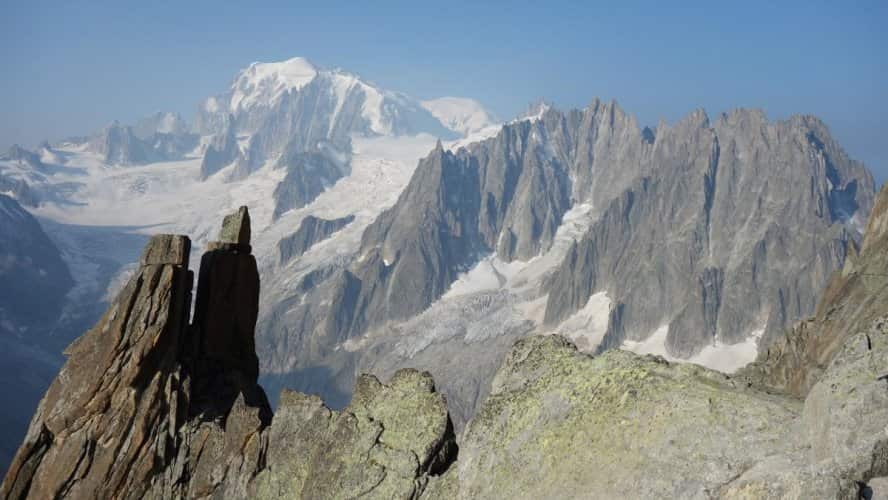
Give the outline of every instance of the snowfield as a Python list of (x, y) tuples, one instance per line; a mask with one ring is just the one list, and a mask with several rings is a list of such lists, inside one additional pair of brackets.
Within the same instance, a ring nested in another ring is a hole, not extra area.
[(700, 365), (729, 374), (735, 372), (756, 359), (758, 343), (765, 329), (763, 328), (752, 331), (743, 342), (732, 344), (725, 344), (718, 341), (703, 348), (697, 355), (687, 359), (677, 358), (669, 354), (666, 348), (666, 340), (668, 332), (668, 324), (657, 329), (646, 339), (642, 341), (624, 341), (620, 348), (640, 354), (651, 354), (661, 356), (669, 361), (689, 362)]

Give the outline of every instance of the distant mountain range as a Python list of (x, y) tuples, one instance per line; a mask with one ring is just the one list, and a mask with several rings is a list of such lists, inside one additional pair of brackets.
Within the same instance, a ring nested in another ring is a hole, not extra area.
[[(741, 109), (711, 117), (699, 109), (676, 123), (644, 127), (614, 102), (593, 101), (585, 109), (561, 111), (544, 104), (505, 124), (472, 99), (448, 97), (423, 101), (383, 89), (347, 71), (320, 68), (300, 57), (277, 63), (255, 63), (240, 72), (226, 91), (202, 102), (190, 124), (174, 113), (157, 113), (133, 125), (113, 124), (92, 135), (28, 150), (16, 146), (0, 159), (0, 191), (11, 241), (39, 240), (28, 265), (0, 266), (4, 272), (32, 272), (36, 284), (52, 283), (39, 317), (11, 317), (10, 301), (26, 297), (6, 278), (0, 290), (3, 340), (22, 367), (36, 356), (57, 367), (60, 349), (96, 321), (106, 302), (131, 275), (147, 233), (188, 233), (199, 250), (215, 235), (218, 217), (241, 205), (251, 207), (252, 245), (262, 282), (256, 341), (264, 386), (273, 401), (282, 386), (320, 394), (334, 408), (348, 403), (357, 372), (370, 371), (386, 378), (401, 367), (420, 367), (433, 373), (459, 431), (489, 391), (491, 378), (516, 339), (557, 332), (573, 339), (583, 351), (598, 352), (616, 347), (697, 362), (722, 371), (735, 371), (782, 337), (786, 329), (813, 312), (826, 282), (858, 245), (876, 190), (865, 166), (849, 158), (819, 119), (805, 115), (771, 123), (761, 111)], [(21, 395), (22, 405), (2, 442), (16, 444), (48, 379), (43, 377)], [(3, 246), (0, 262), (20, 262), (22, 250)]]

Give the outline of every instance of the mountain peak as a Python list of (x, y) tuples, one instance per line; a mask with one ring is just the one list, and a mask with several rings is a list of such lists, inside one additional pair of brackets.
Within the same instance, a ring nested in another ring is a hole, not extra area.
[(316, 77), (318, 70), (310, 61), (301, 57), (295, 57), (285, 61), (264, 63), (260, 62), (255, 62), (239, 73), (232, 86), (231, 108), (232, 112), (238, 108), (247, 109), (259, 103), (271, 102), (284, 93), (302, 88)]
[(318, 68), (310, 61), (306, 58), (302, 57), (294, 57), (283, 61), (263, 62), (258, 61), (252, 63), (240, 73), (250, 73), (260, 75), (268, 75), (277, 74), (285, 77), (288, 76), (299, 75), (308, 73), (317, 72)]
[(512, 121), (513, 123), (526, 120), (534, 121), (542, 119), (546, 112), (553, 108), (552, 104), (542, 98), (529, 104), (525, 112), (521, 114), (515, 119)]
[(429, 111), (433, 116), (439, 120), (449, 129), (464, 135), (468, 135), (498, 123), (498, 119), (494, 117), (485, 109), (483, 105), (474, 99), (448, 96), (435, 99), (426, 100), (421, 102), (422, 107)]

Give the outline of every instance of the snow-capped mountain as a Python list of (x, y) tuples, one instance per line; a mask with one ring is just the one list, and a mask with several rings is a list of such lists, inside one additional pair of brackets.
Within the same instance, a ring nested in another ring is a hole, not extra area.
[[(59, 250), (74, 280), (60, 320), (52, 327), (29, 331), (29, 348), (48, 352), (48, 359), (57, 360), (56, 351), (94, 322), (103, 302), (132, 269), (147, 235), (162, 232), (190, 234), (194, 240), (196, 257), (205, 242), (215, 236), (219, 217), (237, 206), (248, 205), (253, 218), (254, 252), (265, 277), (277, 272), (280, 266), (279, 243), (297, 231), (305, 217), (316, 217), (318, 227), (335, 228), (311, 236), (329, 247), (326, 258), (346, 260), (358, 250), (361, 232), (381, 211), (395, 202), (420, 158), (433, 148), (437, 140), (456, 141), (466, 137), (449, 128), (413, 98), (381, 88), (346, 71), (320, 68), (300, 57), (277, 63), (255, 63), (240, 72), (226, 91), (201, 103), (192, 125), (174, 113), (158, 112), (132, 125), (114, 123), (92, 135), (40, 146), (34, 153), (18, 146), (0, 158), (0, 191), (27, 205)], [(310, 265), (315, 256), (301, 256), (300, 265)], [(323, 220), (349, 221), (332, 227)], [(21, 440), (18, 434), (8, 441), (13, 447)], [(58, 325), (77, 325), (66, 329)]]
[[(456, 134), (444, 125), (415, 100), (403, 94), (385, 90), (353, 74), (337, 69), (325, 69), (317, 67), (305, 59), (297, 57), (286, 61), (273, 63), (254, 63), (239, 73), (227, 92), (208, 99), (200, 106), (194, 128), (202, 134), (227, 134), (230, 121), (233, 125), (235, 134), (252, 148), (259, 147), (264, 157), (280, 153), (291, 141), (297, 141), (301, 149), (309, 149), (318, 141), (327, 141), (339, 144), (355, 133), (365, 136), (411, 135), (426, 133), (444, 138), (457, 138)], [(261, 141), (250, 142), (250, 136), (262, 134)]]
[(571, 338), (588, 353), (617, 347), (701, 363), (728, 372), (738, 369), (795, 321), (810, 314), (830, 273), (839, 268), (860, 233), (852, 215), (868, 212), (875, 191), (870, 173), (842, 151), (819, 119), (801, 116), (772, 123), (758, 110), (735, 110), (712, 121), (701, 109), (648, 133), (614, 102), (594, 101), (587, 108), (564, 112), (538, 105), (524, 118), (506, 124), (496, 136), (455, 150), (439, 145), (422, 160), (394, 206), (381, 213), (361, 234), (360, 250), (346, 261), (332, 259), (323, 242), (269, 277), (268, 292), (280, 294), (264, 302), (259, 331), (261, 357), (283, 385), (324, 393), (333, 403), (346, 401), (355, 372), (371, 372), (385, 378), (404, 366), (420, 366), (431, 371), (453, 407), (457, 426), (469, 418), (489, 385), (493, 369), (514, 341), (528, 335), (558, 332)]
[(492, 126), (497, 127), (501, 122), (490, 114), (479, 102), (473, 99), (456, 97), (444, 97), (436, 99), (421, 101), (422, 106), (443, 123), (449, 129), (466, 136), (480, 132)]
[[(453, 135), (445, 133), (447, 129), (418, 102), (406, 95), (382, 89), (354, 74), (338, 69), (320, 69), (306, 59), (297, 57), (279, 63), (253, 63), (236, 77), (228, 93), (206, 101), (203, 109), (207, 110), (222, 103), (221, 112), (231, 113), (241, 126), (239, 133), (257, 132), (268, 111), (292, 111), (285, 106), (296, 106), (301, 114), (310, 114), (316, 127), (319, 121), (325, 125), (329, 138), (338, 132), (357, 132), (369, 135), (412, 135), (418, 133)], [(313, 110), (305, 110), (306, 106), (312, 106)]]
[(319, 67), (300, 57), (281, 62), (255, 63), (239, 72), (226, 90), (201, 102), (191, 126), (173, 114), (158, 113), (134, 126), (115, 124), (85, 140), (73, 140), (41, 148), (36, 154), (16, 149), (0, 161), (0, 189), (29, 206), (61, 253), (75, 280), (65, 311), (74, 313), (101, 301), (129, 273), (147, 234), (176, 233), (192, 235), (195, 260), (216, 231), (219, 217), (244, 204), (252, 213), (252, 245), (262, 279), (262, 300), (256, 340), (266, 389), (274, 399), (280, 385), (320, 394), (335, 407), (348, 401), (356, 369), (387, 375), (400, 367), (420, 365), (431, 370), (452, 404), (457, 424), (466, 420), (485, 393), (498, 361), (518, 337), (561, 332), (591, 351), (617, 346), (703, 362), (728, 371), (750, 360), (765, 338), (810, 311), (828, 274), (839, 267), (873, 198), (873, 180), (863, 166), (849, 159), (819, 121), (806, 116), (770, 123), (761, 112), (739, 109), (713, 122), (700, 110), (673, 125), (643, 128), (617, 105), (596, 100), (585, 109), (560, 112), (543, 103), (503, 126), (475, 100), (450, 97), (422, 101), (385, 89), (346, 71)]

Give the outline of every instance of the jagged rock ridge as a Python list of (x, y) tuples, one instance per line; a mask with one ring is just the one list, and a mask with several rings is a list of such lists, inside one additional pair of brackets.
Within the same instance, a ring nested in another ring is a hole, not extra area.
[[(421, 161), (398, 201), (363, 232), (360, 250), (346, 266), (312, 281), (314, 286), (282, 301), (262, 319), (260, 348), (268, 370), (296, 383), (312, 370), (327, 379), (307, 385), (332, 400), (347, 392), (357, 366), (389, 373), (400, 366), (413, 366), (420, 356), (443, 390), (470, 415), (488, 383), (491, 370), (451, 371), (446, 364), (453, 356), (471, 359), (473, 366), (494, 367), (514, 340), (533, 329), (551, 332), (590, 302), (592, 295), (606, 293), (611, 307), (605, 333), (584, 349), (601, 350), (647, 339), (664, 326), (668, 331), (663, 348), (675, 357), (690, 358), (708, 346), (737, 344), (761, 333), (760, 347), (768, 346), (793, 322), (811, 313), (832, 271), (842, 266), (848, 247), (860, 238), (856, 231), (872, 204), (873, 180), (867, 169), (844, 153), (819, 119), (803, 116), (770, 123), (760, 111), (740, 109), (712, 120), (700, 109), (677, 123), (645, 131), (619, 105), (595, 101), (587, 108), (563, 113), (543, 106), (534, 118), (506, 124), (497, 136), (452, 152), (439, 147)], [(489, 290), (467, 299), (441, 300), (458, 277), (492, 254), (500, 263), (529, 263), (547, 256), (567, 213), (589, 206), (580, 216), (588, 226), (563, 256), (552, 254), (553, 266), (527, 281), (519, 294)], [(476, 303), (492, 304), (481, 317), (538, 307), (535, 300), (545, 303), (543, 317), (501, 322), (510, 329), (462, 323), (434, 338), (408, 346), (425, 332), (411, 332), (427, 311), (474, 308)], [(473, 341), (466, 332), (494, 330)], [(275, 351), (292, 345), (286, 357)], [(492, 335), (513, 337), (507, 342)]]
[(626, 339), (641, 340), (661, 326), (668, 325), (667, 350), (675, 355), (687, 358), (716, 341), (731, 344), (741, 341), (753, 330), (765, 329), (764, 345), (770, 343), (792, 322), (812, 312), (820, 291), (833, 270), (841, 267), (848, 244), (858, 236), (848, 223), (852, 213), (867, 214), (872, 202), (872, 179), (862, 166), (848, 159), (830, 138), (822, 122), (800, 116), (784, 122), (768, 123), (761, 113), (739, 111), (720, 116), (713, 125), (703, 113), (695, 113), (674, 127), (659, 127), (646, 160), (652, 167), (617, 198), (605, 205), (600, 219), (570, 251), (550, 284), (545, 320), (554, 325), (582, 307), (593, 293), (605, 290), (613, 303), (613, 314), (602, 348), (615, 347)]
[[(556, 323), (582, 307), (595, 291), (607, 290), (619, 312), (611, 323), (608, 348), (625, 338), (640, 339), (665, 323), (670, 325), (669, 350), (686, 358), (715, 339), (734, 344), (754, 329), (767, 326), (769, 341), (791, 321), (811, 312), (830, 272), (842, 265), (846, 244), (856, 236), (845, 224), (857, 211), (868, 212), (872, 202), (872, 179), (862, 166), (847, 158), (818, 120), (801, 117), (769, 124), (760, 112), (738, 111), (721, 117), (712, 125), (701, 110), (672, 127), (659, 126), (653, 144), (615, 104), (594, 104), (582, 112), (563, 114), (549, 109), (538, 122), (525, 121), (505, 127), (497, 137), (452, 154), (439, 149), (423, 161), (397, 204), (364, 232), (361, 265), (349, 271), (361, 285), (356, 315), (335, 337), (349, 337), (387, 320), (408, 318), (432, 304), (478, 255), (492, 251), (505, 261), (530, 259), (548, 248), (565, 212), (575, 203), (591, 198), (601, 210), (600, 220), (567, 257), (551, 283), (546, 313), (547, 322)], [(673, 293), (657, 293), (665, 302), (646, 305), (651, 293), (667, 289)], [(770, 305), (775, 298), (781, 306), (772, 311)], [(811, 191), (797, 188), (812, 183)], [(350, 307), (336, 313), (352, 314)], [(699, 337), (686, 336), (693, 329)]]
[[(427, 374), (405, 370), (385, 386), (372, 377), (363, 378), (352, 405), (343, 412), (331, 412), (316, 398), (295, 394), (287, 395), (274, 421), (264, 392), (256, 383), (258, 372), (253, 330), (258, 309), (259, 277), (250, 248), (249, 214), (245, 207), (225, 218), (218, 242), (213, 242), (202, 258), (193, 321), (189, 322), (193, 273), (187, 269), (191, 242), (185, 236), (163, 235), (152, 237), (141, 256), (140, 267), (96, 326), (65, 350), (69, 359), (39, 405), (24, 442), (0, 488), (2, 498), (278, 498), (284, 496), (322, 498), (368, 495), (382, 498), (419, 496), (430, 475), (444, 472), (456, 453), (452, 428), (444, 402)], [(311, 454), (293, 454), (293, 445), (313, 446)], [(321, 473), (345, 480), (325, 481)]]
[(161, 128), (155, 125), (154, 130), (149, 133), (145, 133), (146, 124), (139, 124), (140, 133), (133, 127), (114, 122), (89, 139), (87, 143), (87, 148), (100, 156), (105, 163), (113, 165), (138, 165), (161, 161), (167, 161), (181, 158), (196, 147), (199, 139), (197, 135), (187, 133), (179, 127)]

